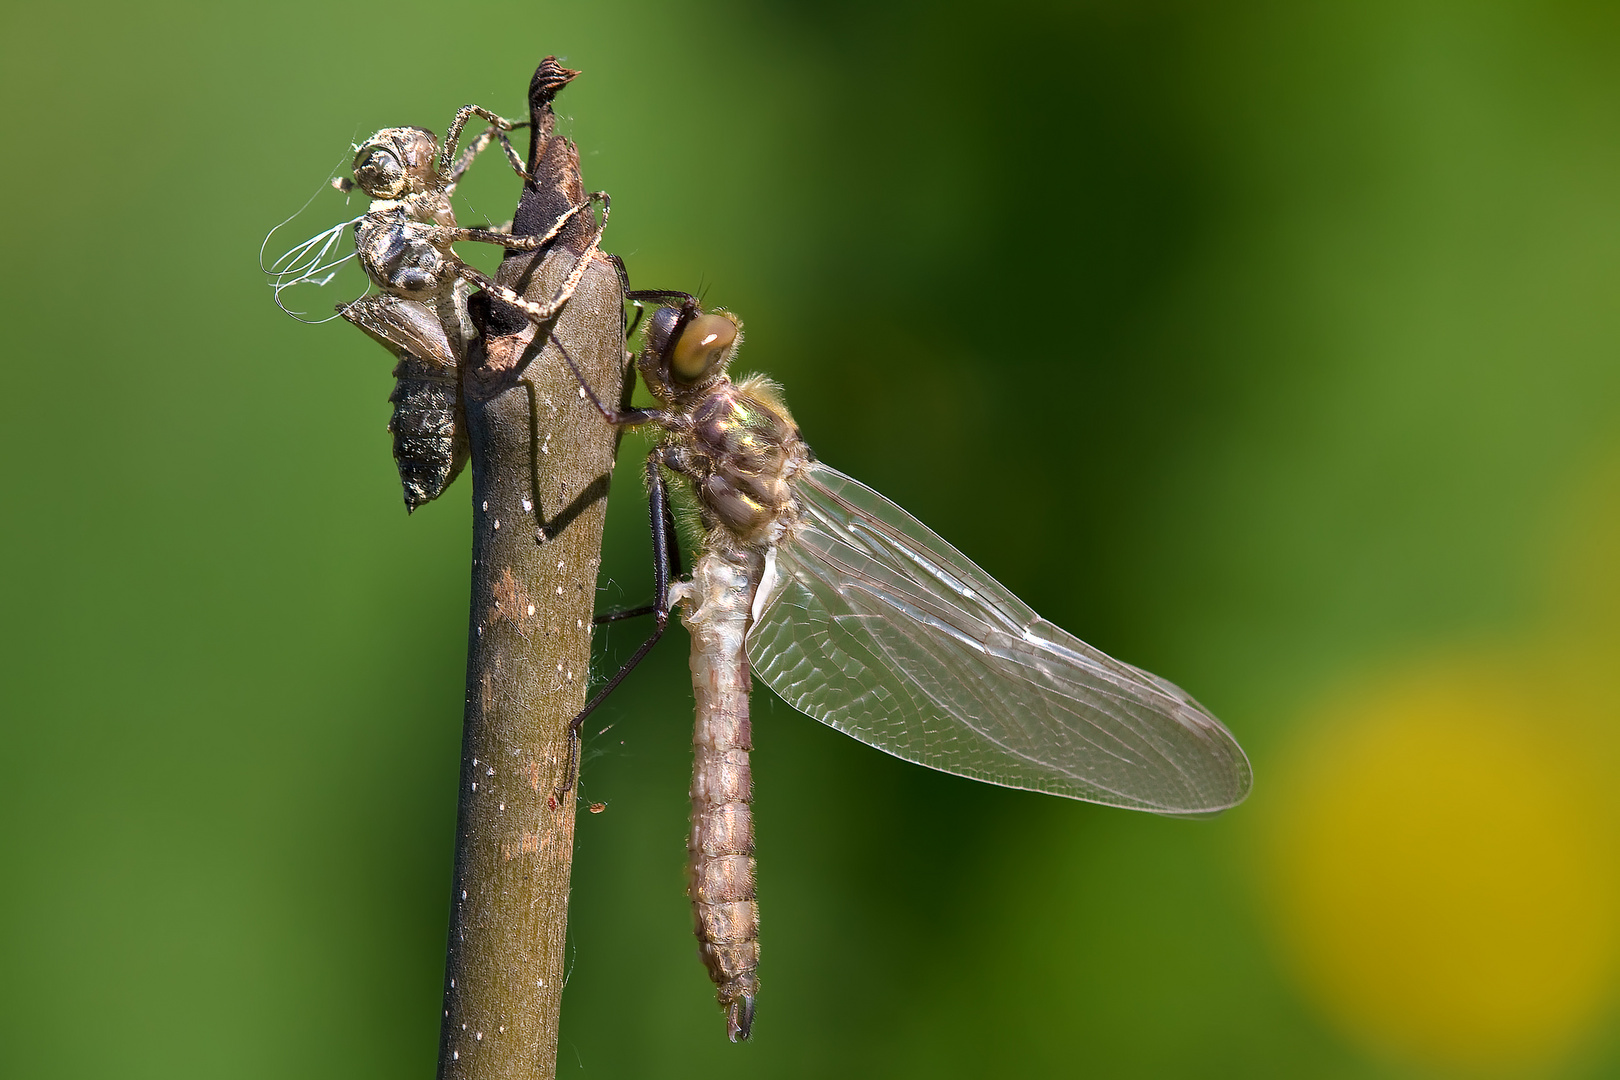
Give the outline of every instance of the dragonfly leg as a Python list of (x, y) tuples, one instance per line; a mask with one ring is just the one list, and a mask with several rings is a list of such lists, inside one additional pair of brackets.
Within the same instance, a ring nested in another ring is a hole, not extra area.
[(634, 301), (648, 300), (667, 301), (675, 300), (682, 302), (683, 306), (690, 305), (695, 308), (699, 305), (697, 299), (689, 293), (671, 290), (627, 290), (626, 295), (627, 299)]
[(655, 600), (650, 610), (656, 620), (655, 630), (570, 722), (569, 761), (565, 769), (565, 781), (555, 794), (560, 798), (573, 787), (579, 764), (580, 730), (586, 718), (614, 691), (660, 640), (667, 628), (670, 608), (671, 555), (678, 575), (680, 559), (667, 489), (656, 455), (650, 455), (645, 466), (649, 493), (649, 510), (654, 552)]
[(625, 609), (604, 613), (594, 617), (593, 624), (598, 626), (651, 614), (657, 611), (656, 605), (643, 605), (643, 606), (631, 609)]
[(613, 265), (618, 275), (622, 289), (626, 293), (630, 292), (630, 285), (627, 271), (622, 258), (614, 254), (607, 254), (606, 256)]
[[(683, 561), (679, 546), (678, 535), (669, 501), (665, 498), (663, 509), (664, 526), (667, 539), (673, 578), (679, 579), (683, 573)], [(608, 612), (598, 615), (593, 620), (593, 625), (602, 625), (656, 613), (660, 610), (657, 603), (634, 608)]]
[(627, 341), (632, 338), (644, 315), (644, 308), (639, 295), (634, 294), (630, 287), (629, 277), (622, 258), (613, 254), (608, 254), (608, 258), (617, 271), (622, 290), (636, 311), (625, 332), (625, 337)]
[[(615, 410), (608, 407), (590, 385), (577, 363), (559, 339), (552, 335), (551, 341), (556, 344), (580, 385), (582, 391), (608, 424), (618, 427), (627, 427), (650, 423), (662, 424), (668, 420), (668, 414), (662, 410), (636, 409)], [(659, 525), (655, 520), (654, 527), (655, 533)], [(672, 536), (674, 532), (672, 527), (669, 531)]]

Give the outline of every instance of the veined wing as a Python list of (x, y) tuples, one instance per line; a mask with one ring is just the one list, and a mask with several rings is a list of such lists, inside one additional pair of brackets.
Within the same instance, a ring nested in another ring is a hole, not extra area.
[(792, 481), (803, 511), (796, 529), (771, 551), (756, 601), (747, 647), (754, 672), (789, 704), (836, 729), (905, 760), (995, 784), (1164, 814), (1202, 814), (1231, 807), (1246, 797), (1252, 781), (1248, 760), (1230, 733), (1196, 701), (1172, 683), (1110, 657), (1047, 621), (911, 515), (875, 491), (823, 464), (812, 463)]
[(427, 365), (448, 369), (454, 374), (456, 359), (445, 328), (438, 315), (429, 305), (384, 293), (370, 295), (338, 308), (339, 314), (395, 354), (408, 353)]

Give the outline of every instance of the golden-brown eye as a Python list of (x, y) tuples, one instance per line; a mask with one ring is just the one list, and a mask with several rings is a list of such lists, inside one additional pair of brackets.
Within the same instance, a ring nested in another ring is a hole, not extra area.
[(737, 338), (737, 326), (731, 319), (719, 314), (707, 314), (691, 319), (682, 330), (669, 355), (670, 370), (677, 379), (689, 383), (698, 381), (718, 363)]
[(405, 184), (404, 169), (398, 157), (390, 150), (373, 145), (362, 148), (356, 158), (353, 170), (358, 185), (369, 195), (376, 198), (390, 198), (402, 194)]

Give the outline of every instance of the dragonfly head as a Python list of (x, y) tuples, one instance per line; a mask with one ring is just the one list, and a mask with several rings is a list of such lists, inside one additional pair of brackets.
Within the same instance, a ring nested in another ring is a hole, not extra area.
[(392, 199), (432, 189), (440, 182), (435, 166), (438, 153), (437, 138), (430, 132), (414, 126), (382, 129), (357, 148), (352, 168), (356, 183), (368, 196), (378, 199)]
[(734, 356), (741, 341), (741, 322), (729, 312), (720, 311), (705, 313), (692, 302), (678, 306), (662, 306), (649, 320), (641, 363), (644, 375), (651, 385), (667, 387), (672, 393), (681, 394), (702, 388), (721, 375)]

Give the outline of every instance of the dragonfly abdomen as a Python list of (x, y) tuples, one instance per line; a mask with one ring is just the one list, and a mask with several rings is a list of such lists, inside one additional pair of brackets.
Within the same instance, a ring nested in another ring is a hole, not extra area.
[(692, 637), (691, 666), (696, 704), (691, 832), (689, 839), (689, 888), (700, 955), (717, 989), (718, 1001), (726, 1011), (731, 1041), (749, 1038), (753, 1018), (759, 953), (753, 828), (749, 803), (751, 797), (749, 693), (751, 679), (744, 647), (754, 587), (758, 579), (757, 555), (709, 553), (697, 562), (690, 582), (677, 586), (671, 597), (682, 605), (683, 619)]

